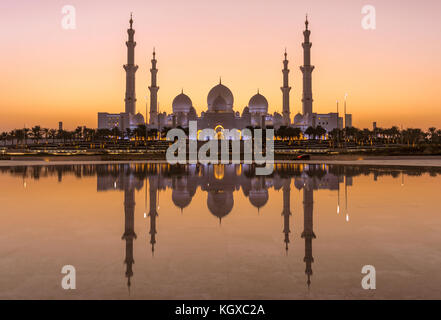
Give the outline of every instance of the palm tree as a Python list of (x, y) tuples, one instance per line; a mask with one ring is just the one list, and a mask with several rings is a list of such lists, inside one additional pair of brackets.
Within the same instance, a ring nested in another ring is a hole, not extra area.
[(6, 141), (8, 136), (8, 133), (6, 132), (2, 132), (0, 135), (0, 140), (3, 141), (3, 145), (5, 146), (6, 145)]
[(14, 129), (13, 135), (16, 139), (16, 146), (18, 146), (19, 141), (22, 141), (26, 139), (26, 133), (25, 129), (16, 129), (15, 131)]
[(40, 131), (42, 132), (45, 139), (46, 145), (48, 142), (49, 129), (48, 128), (44, 128)]
[(42, 131), (40, 126), (36, 125), (38, 126), (34, 126), (31, 130), (32, 136), (34, 140), (35, 141), (33, 142), (38, 144), (42, 136), (41, 131)]
[(326, 129), (322, 128), (324, 127), (318, 126), (315, 129), (315, 133), (314, 131), (315, 137), (316, 135), (319, 139), (323, 139), (321, 138), (327, 133)]
[(310, 140), (312, 136), (312, 139), (315, 139), (315, 129), (311, 126), (307, 128), (304, 133), (309, 136), (308, 137)]
[(50, 129), (48, 135), (52, 140), (52, 143), (56, 142), (54, 141), (56, 137), (57, 133), (57, 130), (53, 129)]
[(27, 142), (29, 134), (30, 129), (28, 128), (23, 128), (23, 134), (24, 144), (27, 145)]
[(428, 130), (428, 136), (430, 136), (431, 143), (434, 143), (436, 139), (436, 135), (437, 129), (434, 127), (430, 127)]

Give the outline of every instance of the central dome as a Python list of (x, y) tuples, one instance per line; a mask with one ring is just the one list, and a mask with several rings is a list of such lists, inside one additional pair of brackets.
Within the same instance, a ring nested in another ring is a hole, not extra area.
[(214, 112), (228, 112), (232, 111), (233, 104), (234, 100), (232, 92), (225, 86), (220, 83), (212, 88), (209, 93), (207, 98), (208, 110)]

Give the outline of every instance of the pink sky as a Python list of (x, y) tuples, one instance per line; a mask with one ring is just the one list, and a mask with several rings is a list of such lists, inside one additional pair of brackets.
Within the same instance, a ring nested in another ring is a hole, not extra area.
[[(98, 111), (119, 112), (124, 110), (125, 75), (122, 66), (125, 62), (127, 30), (130, 11), (134, 12), (136, 48), (138, 111), (145, 113), (145, 109), (152, 47), (157, 49), (160, 110), (171, 112), (171, 102), (181, 89), (190, 96), (198, 113), (206, 109), (206, 97), (210, 88), (216, 84), (220, 76), (235, 96), (235, 110), (241, 112), (258, 88), (268, 99), (270, 112), (281, 111), (282, 99), (281, 90), (283, 49), (287, 47), (290, 63), (291, 117), (301, 110), (301, 92), (302, 36), (305, 12), (309, 13), (312, 45), (312, 62), (316, 67), (313, 74), (314, 112), (330, 112), (335, 110), (335, 102), (348, 92), (348, 110), (352, 113), (356, 127), (371, 127), (373, 121), (384, 127), (394, 125), (409, 127), (441, 127), (441, 34), (441, 2), (437, 0), (416, 1), (380, 0), (360, 1), (356, 0), (272, 1), (241, 0), (211, 1), (206, 0), (170, 1), (59, 1), (3, 0), (0, 4), (1, 71), (0, 131), (39, 124), (45, 127), (56, 127), (59, 120), (71, 129), (81, 124), (96, 128)], [(368, 31), (361, 28), (361, 7), (367, 4), (374, 5), (377, 13), (377, 29)], [(74, 5), (77, 16), (77, 30), (64, 30), (61, 26), (61, 8), (67, 4)]]

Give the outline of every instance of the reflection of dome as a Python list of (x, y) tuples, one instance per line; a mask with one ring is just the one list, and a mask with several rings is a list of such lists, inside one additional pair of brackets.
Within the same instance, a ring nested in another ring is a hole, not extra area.
[(172, 193), (172, 200), (174, 204), (178, 207), (182, 209), (188, 206), (190, 203), (192, 199), (192, 198), (189, 192), (184, 190), (173, 190)]
[[(208, 111), (215, 111), (219, 112), (232, 111), (232, 108), (234, 100), (232, 92), (225, 86), (221, 84), (218, 84), (210, 90), (207, 99)], [(220, 109), (215, 109), (215, 101), (217, 102), (216, 107)], [(220, 97), (222, 99), (217, 99)]]
[(266, 114), (268, 110), (268, 103), (265, 97), (259, 93), (258, 93), (252, 97), (249, 102), (249, 109), (251, 113), (262, 113)]
[(172, 105), (173, 113), (177, 113), (180, 112), (185, 113), (189, 113), (192, 107), (192, 102), (190, 98), (186, 95), (182, 93), (177, 96), (173, 99)]
[(269, 197), (267, 189), (262, 189), (258, 190), (251, 190), (249, 193), (249, 199), (252, 205), (256, 207), (256, 208), (260, 208), (264, 206), (267, 202)]
[(294, 123), (301, 123), (303, 120), (303, 115), (300, 113), (298, 113), (294, 118)]
[(230, 213), (234, 205), (234, 201), (232, 192), (218, 191), (211, 191), (208, 193), (207, 204), (208, 208), (212, 214), (221, 219)]

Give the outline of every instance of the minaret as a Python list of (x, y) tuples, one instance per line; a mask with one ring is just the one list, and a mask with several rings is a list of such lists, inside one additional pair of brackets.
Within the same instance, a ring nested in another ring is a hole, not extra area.
[(127, 30), (128, 34), (128, 41), (126, 42), (127, 48), (127, 64), (123, 66), (126, 73), (126, 83), (125, 106), (125, 112), (131, 114), (136, 114), (136, 105), (135, 82), (135, 74), (138, 68), (138, 66), (134, 64), (135, 56), (135, 49), (136, 43), (134, 40), (134, 35), (135, 31), (132, 27), (133, 23), (132, 15), (131, 14), (130, 23), (130, 28)]
[(285, 57), (283, 62), (284, 68), (282, 71), (283, 75), (283, 87), (281, 87), (281, 88), (283, 95), (283, 113), (284, 125), (288, 126), (290, 123), (290, 100), (289, 96), (291, 88), (290, 86), (289, 88), (289, 80), (288, 76), (290, 71), (288, 67), (287, 53), (285, 49), (284, 57)]
[(300, 67), (303, 74), (303, 87), (302, 106), (303, 116), (311, 117), (313, 111), (312, 110), (313, 99), (312, 98), (312, 71), (314, 70), (314, 66), (311, 65), (311, 57), (310, 55), (312, 43), (310, 41), (310, 31), (308, 28), (309, 23), (306, 15), (305, 27), (306, 26), (304, 33), (304, 41), (302, 44), (304, 51), (304, 65)]
[(283, 210), (282, 215), (284, 218), (284, 227), (283, 232), (285, 236), (284, 239), (286, 252), (288, 252), (288, 246), (290, 241), (289, 237), (290, 231), (290, 218), (291, 214), (290, 209), (290, 184), (291, 180), (287, 179), (284, 184), (283, 187)]
[(149, 216), (150, 220), (150, 230), (149, 232), (150, 236), (150, 240), (152, 255), (154, 254), (154, 247), (156, 243), (156, 236), (157, 232), (156, 227), (156, 219), (158, 215), (157, 210), (156, 196), (157, 196), (158, 183), (157, 178), (153, 177), (149, 177), (149, 186), (150, 204), (150, 208), (148, 216)]
[(151, 75), (151, 86), (149, 86), (150, 94), (150, 119), (149, 123), (153, 128), (157, 128), (159, 129), (158, 125), (157, 94), (159, 88), (157, 85), (157, 74), (158, 70), (156, 66), (157, 61), (155, 57), (156, 53), (155, 54), (155, 49), (153, 49), (153, 57), (151, 61), (152, 64), (152, 68), (150, 69)]
[(134, 264), (133, 251), (133, 241), (137, 237), (134, 231), (134, 224), (135, 198), (135, 194), (134, 189), (130, 189), (127, 187), (125, 187), (124, 196), (125, 225), (125, 231), (122, 237), (122, 239), (126, 241), (126, 255), (124, 263), (126, 264), (126, 269), (127, 285), (130, 290), (131, 282), (131, 277), (133, 276), (132, 265)]
[(303, 197), (304, 219), (304, 230), (302, 233), (301, 237), (305, 239), (305, 254), (304, 261), (306, 265), (305, 273), (307, 276), (307, 284), (309, 288), (311, 281), (310, 279), (313, 273), (312, 268), (312, 264), (314, 261), (312, 254), (312, 240), (316, 238), (313, 229), (313, 189), (308, 185), (303, 188)]

